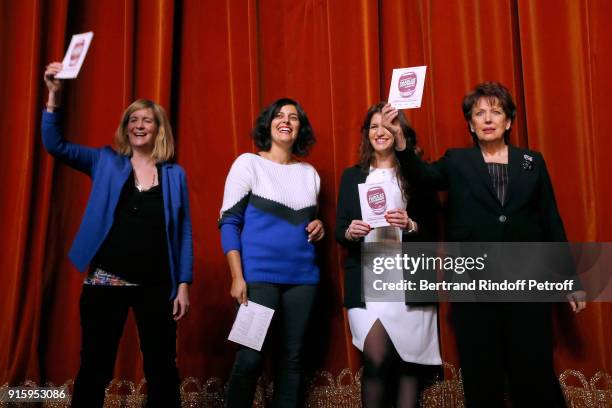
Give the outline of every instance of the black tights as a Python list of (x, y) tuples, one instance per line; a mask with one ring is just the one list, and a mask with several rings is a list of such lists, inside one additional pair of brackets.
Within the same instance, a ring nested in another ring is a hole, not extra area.
[(365, 339), (363, 354), (364, 366), (362, 381), (362, 403), (364, 408), (373, 408), (394, 406), (398, 408), (410, 408), (417, 407), (419, 392), (427, 381), (427, 372), (438, 368), (438, 366), (426, 366), (402, 361), (381, 322), (377, 320), (371, 328)]

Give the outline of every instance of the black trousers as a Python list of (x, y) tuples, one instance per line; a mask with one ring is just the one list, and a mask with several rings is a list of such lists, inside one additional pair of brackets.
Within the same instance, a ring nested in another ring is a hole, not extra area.
[(112, 379), (118, 347), (129, 308), (133, 309), (137, 325), (148, 393), (148, 407), (180, 407), (179, 379), (176, 364), (176, 323), (172, 317), (172, 304), (169, 300), (170, 289), (166, 286), (155, 286), (121, 287), (84, 285), (80, 301), (80, 312), (82, 335), (81, 364), (75, 383), (72, 407), (96, 408), (103, 406), (105, 388)]
[[(269, 334), (273, 329), (277, 331), (281, 338), (276, 353), (280, 359), (275, 373), (273, 401), (273, 407), (296, 407), (300, 404), (299, 398), (301, 382), (301, 357), (305, 332), (312, 308), (316, 292), (316, 285), (286, 285), (263, 283), (248, 284), (248, 299), (275, 310), (273, 321), (274, 328), (270, 328), (263, 349), (267, 348), (270, 338)], [(263, 367), (263, 353), (247, 347), (240, 346), (237, 352), (236, 358), (229, 382), (226, 398), (226, 406), (232, 408), (244, 408), (252, 406), (258, 378), (261, 374)]]
[(451, 316), (456, 335), (467, 408), (490, 408), (505, 407), (504, 394), (507, 382), (510, 397), (515, 408), (533, 408), (565, 407), (558, 381), (553, 370), (552, 330), (552, 306), (548, 303), (453, 303)]

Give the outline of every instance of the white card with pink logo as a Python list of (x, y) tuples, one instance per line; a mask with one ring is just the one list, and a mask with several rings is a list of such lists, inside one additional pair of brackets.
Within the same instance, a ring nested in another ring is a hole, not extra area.
[(426, 66), (419, 66), (417, 67), (403, 68), (393, 69), (388, 102), (392, 106), (397, 109), (405, 109), (420, 108), (421, 104), (426, 73)]
[(387, 211), (394, 208), (391, 195), (392, 187), (391, 182), (387, 181), (385, 182), (363, 183), (358, 185), (360, 204), (362, 216), (362, 220), (367, 223), (373, 228), (381, 227), (390, 225), (386, 220), (384, 216)]
[(85, 33), (77, 34), (73, 35), (68, 49), (62, 62), (63, 66), (62, 70), (54, 78), (65, 79), (72, 79), (77, 77), (85, 58), (93, 37), (93, 32), (87, 32)]

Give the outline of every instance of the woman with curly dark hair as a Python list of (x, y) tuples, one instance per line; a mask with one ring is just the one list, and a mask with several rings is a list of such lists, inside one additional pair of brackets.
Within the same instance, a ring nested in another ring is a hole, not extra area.
[[(314, 243), (324, 237), (323, 223), (316, 218), (320, 180), (315, 168), (297, 158), (306, 156), (315, 139), (307, 116), (296, 101), (284, 98), (276, 101), (262, 111), (253, 130), (253, 138), (260, 151), (256, 154), (244, 153), (235, 160), (227, 177), (219, 224), (223, 249), (228, 261), (232, 277), (231, 296), (240, 304), (247, 305), (249, 300), (276, 310), (272, 321), (282, 339), (280, 359), (275, 377), (273, 403), (274, 407), (295, 407), (299, 405), (298, 398), (301, 379), (301, 354), (304, 337), (319, 280), (319, 270), (316, 264)], [(228, 386), (226, 403), (228, 407), (251, 407), (257, 382), (263, 366), (263, 353), (240, 345)], [(270, 343), (268, 335), (264, 347)]]

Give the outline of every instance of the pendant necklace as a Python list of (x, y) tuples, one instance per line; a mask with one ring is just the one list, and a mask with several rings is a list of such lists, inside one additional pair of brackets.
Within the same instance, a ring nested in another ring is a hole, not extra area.
[(156, 185), (157, 175), (157, 168), (153, 175), (153, 178), (151, 184), (148, 188), (146, 188), (142, 185), (140, 183), (136, 174), (135, 168), (133, 171), (135, 183), (135, 186), (139, 192), (141, 192), (146, 191), (152, 188)]

